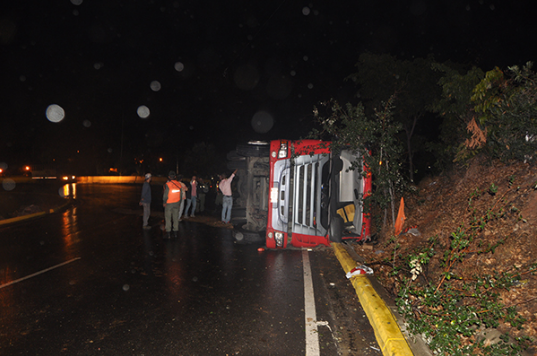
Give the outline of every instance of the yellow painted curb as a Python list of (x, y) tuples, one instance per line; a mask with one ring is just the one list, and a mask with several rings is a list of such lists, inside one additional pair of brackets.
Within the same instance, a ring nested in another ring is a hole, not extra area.
[[(374, 330), (377, 341), (382, 351), (383, 355), (390, 356), (398, 356), (413, 355), (412, 351), (398, 326), (395, 318), (380, 296), (376, 292), (366, 275), (358, 275), (350, 278), (351, 282), (355, 289), (361, 304)], [(346, 274), (358, 264), (349, 254), (344, 247), (337, 243), (332, 243), (332, 247)]]

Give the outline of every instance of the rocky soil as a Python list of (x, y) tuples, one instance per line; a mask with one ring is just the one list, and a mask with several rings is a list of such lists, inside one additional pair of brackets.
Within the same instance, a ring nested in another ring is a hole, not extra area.
[[(396, 280), (389, 273), (393, 270), (388, 262), (394, 258), (394, 247), (398, 244), (397, 254), (407, 255), (420, 248), (427, 248), (430, 238), (436, 236), (439, 242), (435, 246), (435, 255), (424, 271), (425, 279), (439, 284), (445, 269), (440, 262), (451, 242), (451, 234), (461, 227), (466, 230), (477, 231), (475, 239), (467, 248), (463, 260), (453, 265), (452, 270), (456, 275), (470, 279), (478, 275), (508, 272), (521, 275), (513, 287), (499, 291), (504, 306), (515, 306), (518, 313), (527, 320), (520, 331), (506, 322), (500, 322), (499, 330), (514, 337), (524, 335), (530, 337), (537, 343), (537, 260), (537, 168), (524, 163), (508, 164), (475, 159), (468, 166), (459, 168), (448, 174), (423, 179), (413, 192), (405, 195), (405, 227), (402, 234), (393, 239), (393, 230), (380, 234), (379, 243), (372, 246), (355, 246), (356, 250), (374, 270), (377, 277), (389, 292), (396, 294)], [(491, 246), (498, 246), (492, 251), (483, 253)], [(410, 233), (418, 230), (418, 236)]]

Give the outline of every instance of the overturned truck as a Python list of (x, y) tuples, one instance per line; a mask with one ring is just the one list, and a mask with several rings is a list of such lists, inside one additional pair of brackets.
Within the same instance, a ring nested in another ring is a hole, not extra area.
[(291, 141), (287, 140), (275, 140), (268, 143), (262, 142), (251, 142), (247, 144), (238, 145), (234, 151), (228, 153), (228, 169), (237, 169), (234, 185), (234, 203), (232, 212), (233, 234), (236, 241), (242, 243), (264, 241), (268, 248), (313, 247), (351, 239), (366, 241), (370, 239), (370, 218), (363, 210), (363, 198), (371, 191), (371, 176), (365, 173), (360, 152), (344, 150), (336, 154), (331, 152), (329, 142), (310, 140)]

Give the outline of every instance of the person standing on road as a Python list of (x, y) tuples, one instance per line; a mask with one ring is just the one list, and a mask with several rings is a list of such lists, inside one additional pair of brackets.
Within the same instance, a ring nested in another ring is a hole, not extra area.
[(151, 193), (151, 189), (150, 184), (152, 177), (150, 173), (145, 174), (145, 180), (142, 187), (141, 199), (139, 205), (143, 207), (143, 228), (148, 230), (152, 228), (148, 224), (148, 220), (150, 215)]
[(231, 216), (231, 211), (233, 203), (231, 184), (237, 170), (236, 170), (227, 178), (223, 178), (224, 176), (222, 174), (222, 178), (219, 184), (219, 188), (223, 195), (221, 220), (225, 223), (229, 224)]
[(200, 178), (199, 181), (199, 185), (198, 190), (199, 188), (198, 194), (200, 202), (199, 207), (198, 209), (200, 213), (203, 213), (205, 209), (205, 201), (206, 195), (208, 192), (208, 186), (206, 180)]
[(191, 204), (191, 189), (187, 189), (185, 196), (186, 201), (185, 202), (185, 213), (184, 211), (183, 217), (184, 219), (188, 219), (188, 215), (187, 212)]
[(220, 182), (223, 178), (223, 175), (219, 174), (218, 176), (218, 180), (216, 184), (216, 195), (214, 204), (215, 206), (214, 213), (216, 214), (222, 205), (223, 195), (221, 191), (218, 187), (220, 186)]
[(179, 221), (181, 221), (185, 205), (186, 193), (188, 190), (187, 186), (181, 181), (181, 177), (179, 177), (179, 182), (181, 186), (181, 197), (179, 211), (178, 217)]
[(165, 220), (165, 227), (166, 233), (165, 238), (170, 239), (171, 235), (172, 228), (173, 226), (173, 233), (174, 237), (178, 237), (177, 236), (179, 221), (179, 209), (181, 194), (181, 185), (176, 179), (175, 181), (176, 175), (174, 171), (170, 171), (168, 175), (168, 180), (164, 187), (163, 201)]
[(196, 178), (196, 176), (193, 176), (190, 182), (190, 199), (187, 198), (187, 204), (185, 212), (185, 217), (188, 217), (188, 212), (191, 205), (192, 207), (190, 217), (195, 217), (195, 213), (197, 201), (198, 185)]

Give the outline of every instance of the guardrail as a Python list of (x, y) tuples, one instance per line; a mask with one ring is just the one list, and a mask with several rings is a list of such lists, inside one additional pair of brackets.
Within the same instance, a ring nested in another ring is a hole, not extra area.
[[(84, 176), (82, 177), (77, 177), (75, 181), (79, 184), (142, 184), (145, 180), (143, 176)], [(152, 184), (166, 183), (167, 179), (166, 177), (152, 177)]]
[[(81, 177), (76, 177), (76, 183), (83, 184), (142, 184), (144, 181), (144, 176), (83, 176)], [(60, 179), (41, 179), (28, 177), (14, 176), (8, 177), (0, 177), (0, 182), (5, 181), (7, 182), (12, 181), (16, 183), (38, 183), (46, 181), (52, 182), (55, 181), (60, 182), (64, 182)], [(165, 184), (168, 178), (164, 177), (152, 177), (152, 181), (151, 184)], [(66, 181), (65, 183), (70, 183)]]

